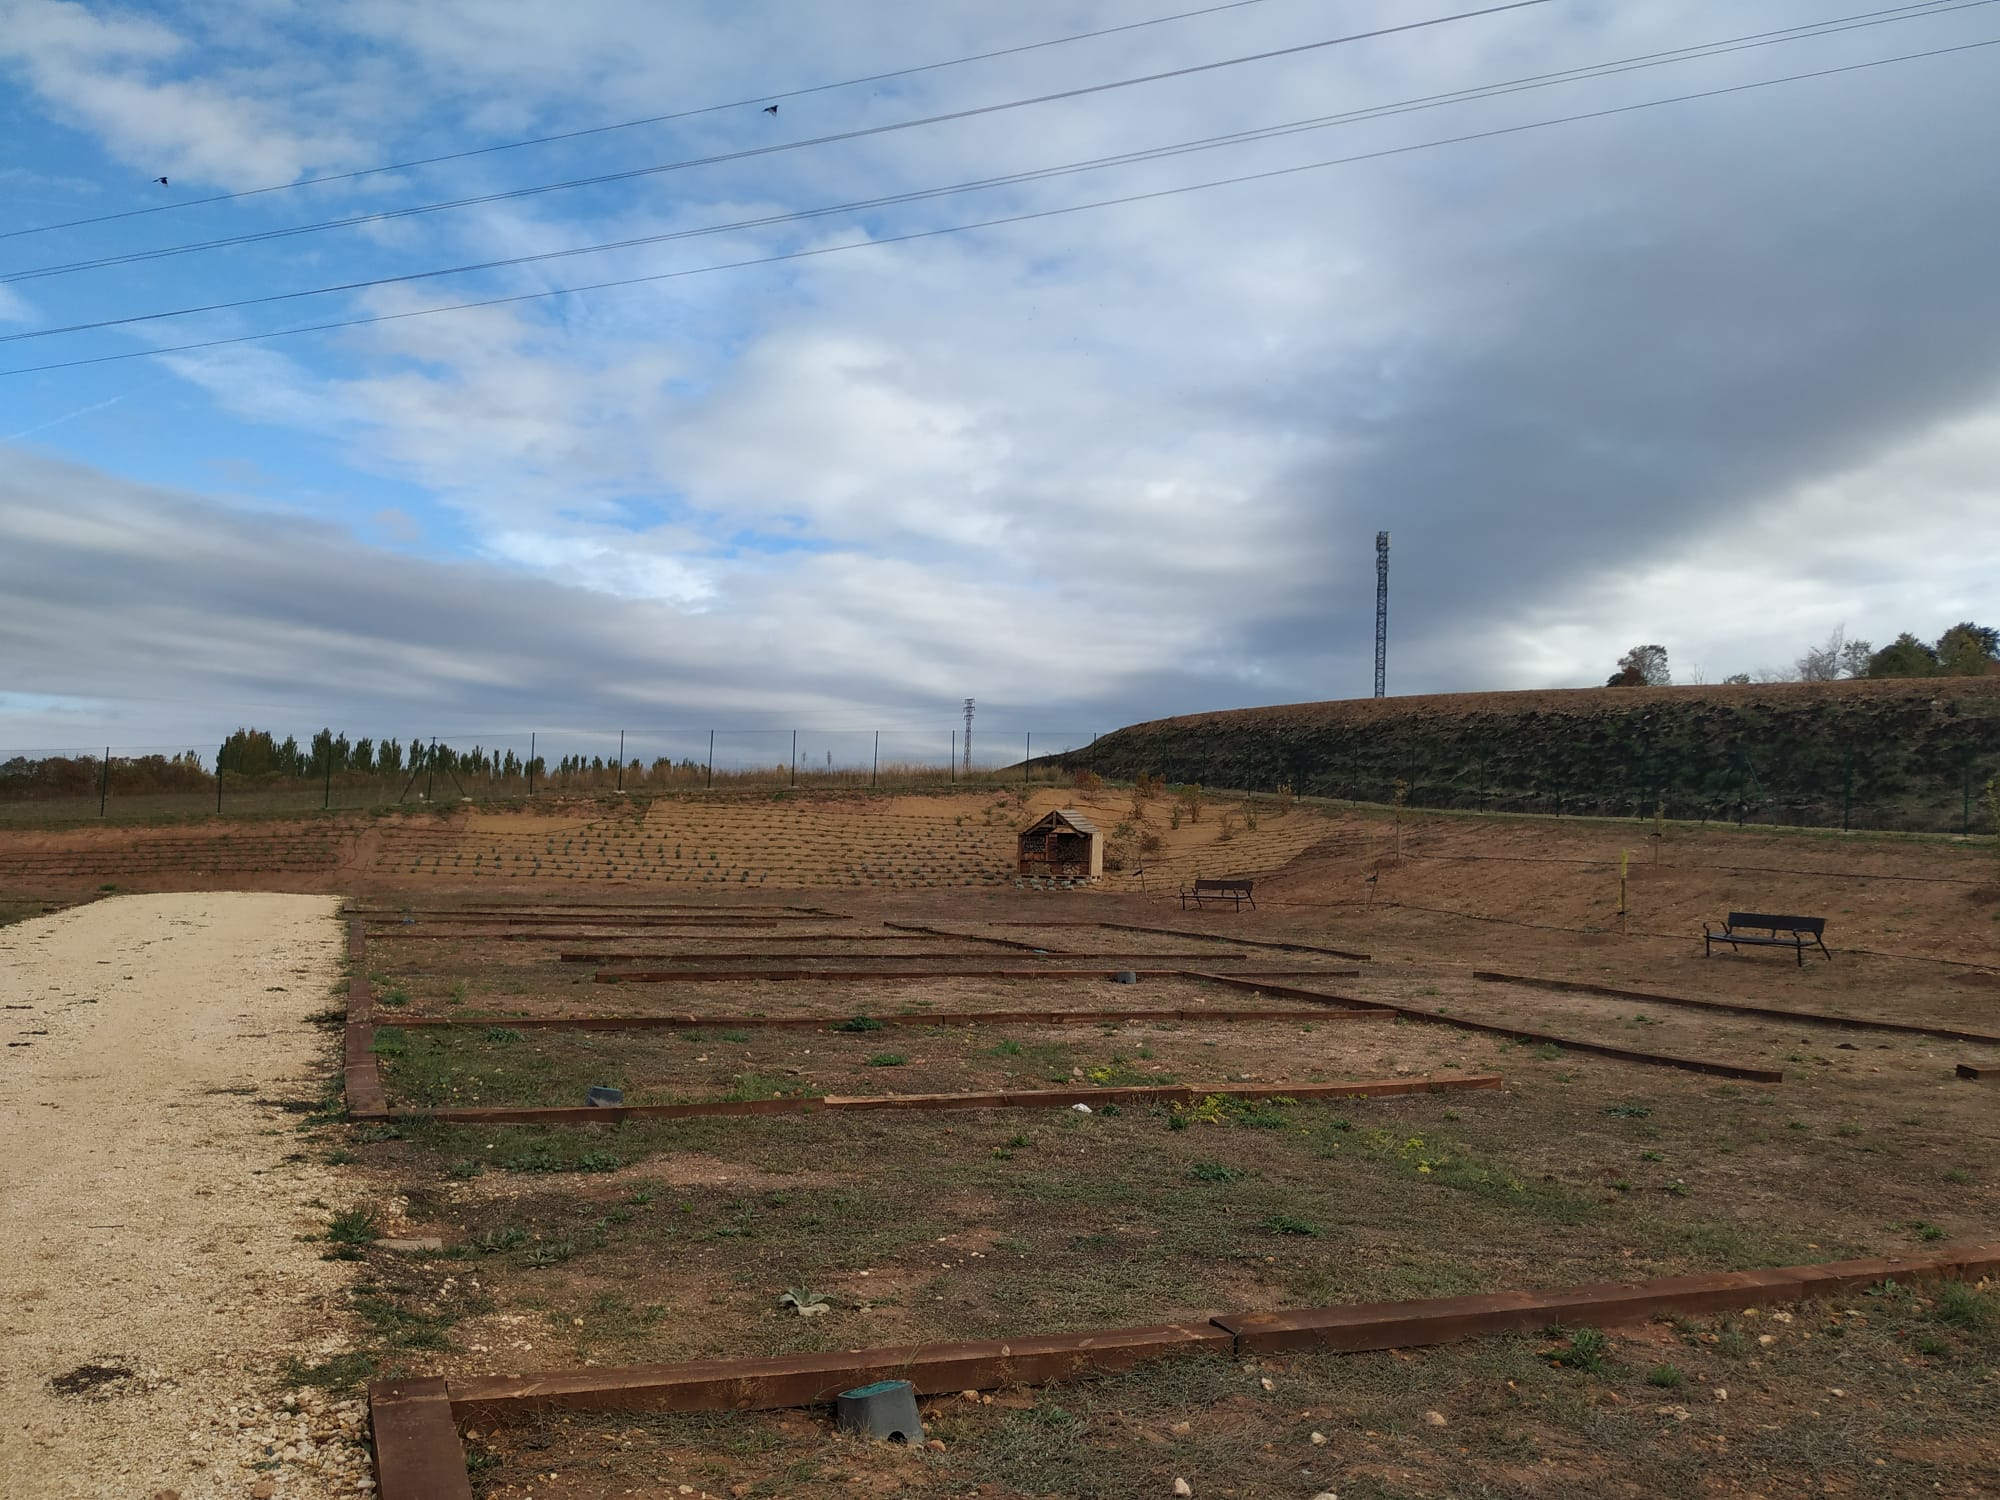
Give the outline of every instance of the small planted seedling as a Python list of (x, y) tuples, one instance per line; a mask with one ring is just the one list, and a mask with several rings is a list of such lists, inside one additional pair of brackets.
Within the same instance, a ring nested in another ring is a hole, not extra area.
[(832, 1309), (825, 1293), (807, 1288), (789, 1288), (778, 1298), (778, 1305), (797, 1314), (801, 1319), (823, 1315)]
[(867, 1065), (874, 1067), (895, 1067), (907, 1065), (908, 1060), (907, 1055), (901, 1053), (885, 1052), (872, 1055), (867, 1060)]

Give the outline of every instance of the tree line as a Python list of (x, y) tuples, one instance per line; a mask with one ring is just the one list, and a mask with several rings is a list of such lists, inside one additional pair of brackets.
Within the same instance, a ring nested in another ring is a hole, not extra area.
[[(1787, 670), (1761, 669), (1755, 673), (1739, 672), (1722, 679), (1724, 684), (1797, 681), (1816, 682), (1866, 678), (1915, 678), (1988, 675), (2000, 664), (2000, 630), (1968, 621), (1951, 626), (1930, 643), (1907, 631), (1879, 651), (1867, 640), (1846, 638), (1844, 627), (1838, 628), (1822, 643), (1808, 647)], [(1654, 643), (1635, 646), (1622, 655), (1606, 685), (1614, 687), (1672, 685), (1668, 648)]]

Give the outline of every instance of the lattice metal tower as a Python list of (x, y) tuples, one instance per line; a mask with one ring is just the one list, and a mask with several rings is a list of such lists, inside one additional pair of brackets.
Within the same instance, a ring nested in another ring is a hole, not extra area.
[(964, 702), (965, 729), (963, 751), (963, 774), (969, 777), (972, 770), (972, 733), (975, 710), (975, 700), (969, 696)]
[(1388, 584), (1390, 532), (1378, 531), (1376, 538), (1377, 597), (1376, 604), (1374, 675), (1374, 698), (1385, 697), (1386, 679), (1386, 644), (1388, 609)]

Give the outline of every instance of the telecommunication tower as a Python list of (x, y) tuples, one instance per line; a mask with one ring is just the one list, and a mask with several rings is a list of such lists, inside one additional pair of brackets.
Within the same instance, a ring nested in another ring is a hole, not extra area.
[(1390, 533), (1386, 530), (1377, 532), (1376, 541), (1377, 600), (1376, 605), (1374, 675), (1374, 698), (1385, 697), (1386, 677), (1386, 646), (1388, 607), (1388, 586)]
[(964, 700), (964, 710), (965, 728), (963, 754), (963, 773), (969, 778), (972, 768), (972, 732), (975, 709), (975, 700), (969, 697)]

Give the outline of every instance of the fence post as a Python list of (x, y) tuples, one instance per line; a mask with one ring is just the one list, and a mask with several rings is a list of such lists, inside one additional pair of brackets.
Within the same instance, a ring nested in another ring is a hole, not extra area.
[(879, 774), (879, 743), (880, 735), (878, 729), (874, 734), (874, 743), (873, 760), (871, 768), (871, 790), (876, 787)]
[(437, 742), (434, 738), (430, 743), (429, 749), (426, 756), (427, 786), (425, 799), (427, 803), (433, 800), (436, 751)]
[(536, 733), (531, 731), (531, 738), (530, 755), (527, 768), (527, 794), (531, 799), (534, 794), (534, 782), (536, 751)]
[(108, 800), (108, 782), (111, 754), (111, 749), (107, 745), (101, 771), (100, 794), (100, 817), (105, 817)]
[(715, 736), (715, 732), (712, 728), (709, 734), (709, 744), (706, 768), (706, 790), (712, 791), (713, 779), (713, 756)]
[(1030, 763), (1032, 756), (1032, 732), (1027, 732), (1024, 745), (1024, 785), (1030, 781)]
[(796, 787), (797, 765), (797, 733), (796, 728), (792, 733), (792, 748), (790, 778), (790, 785)]
[(951, 731), (951, 750), (948, 768), (949, 780), (952, 785), (956, 783), (957, 755), (956, 730)]
[(624, 752), (625, 738), (625, 731), (620, 730), (619, 737), (618, 766), (615, 789), (622, 793), (622, 782), (625, 758)]

